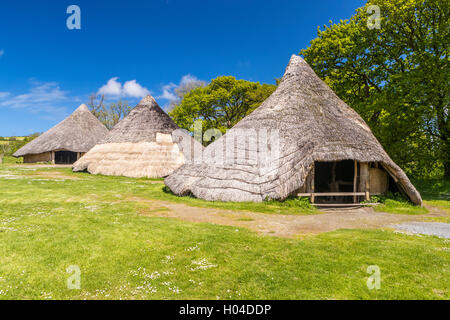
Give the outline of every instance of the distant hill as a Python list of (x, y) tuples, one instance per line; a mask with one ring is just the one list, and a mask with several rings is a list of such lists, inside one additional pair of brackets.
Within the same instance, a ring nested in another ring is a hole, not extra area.
[(24, 136), (13, 136), (11, 137), (0, 137), (0, 142), (4, 142), (7, 141), (5, 142), (14, 141), (22, 141), (26, 139), (28, 137)]

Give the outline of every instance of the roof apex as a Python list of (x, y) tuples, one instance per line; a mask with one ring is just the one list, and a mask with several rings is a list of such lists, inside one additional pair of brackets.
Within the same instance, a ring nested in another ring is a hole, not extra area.
[(89, 109), (86, 104), (82, 104), (74, 111), (82, 111), (86, 112), (84, 111), (90, 112)]
[(290, 74), (300, 72), (300, 67), (303, 65), (308, 65), (305, 60), (301, 57), (297, 55), (293, 54), (290, 59), (285, 71), (285, 74)]
[(155, 99), (149, 94), (148, 94), (140, 101), (138, 105), (156, 106), (158, 105)]
[[(303, 58), (297, 55), (292, 55), (277, 89), (258, 108), (241, 120), (218, 140), (205, 147), (203, 162), (195, 165), (185, 164), (165, 180), (167, 186), (177, 195), (192, 193), (195, 197), (213, 201), (263, 201), (267, 199), (284, 199), (303, 186), (314, 162), (353, 160), (360, 162), (379, 162), (401, 185), (403, 191), (407, 192), (412, 202), (420, 205), (422, 201), (420, 195), (402, 170), (389, 157), (360, 115), (337, 96), (327, 84), (323, 82)], [(269, 136), (258, 134), (249, 140), (242, 140), (242, 143), (228, 143), (227, 137), (243, 136), (241, 129), (250, 129), (256, 134), (257, 130), (271, 130), (276, 138), (269, 143)], [(254, 141), (257, 157), (245, 154), (237, 159), (236, 155), (243, 150), (250, 150), (246, 142)], [(261, 148), (260, 142), (267, 145), (276, 146), (277, 149)]]

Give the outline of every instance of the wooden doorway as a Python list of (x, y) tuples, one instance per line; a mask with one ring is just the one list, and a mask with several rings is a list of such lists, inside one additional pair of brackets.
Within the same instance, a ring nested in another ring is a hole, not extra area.
[(324, 162), (314, 162), (314, 163), (298, 196), (305, 196), (310, 197), (311, 203), (320, 206), (344, 206), (352, 204), (356, 204), (363, 200), (369, 200), (369, 178), (368, 163), (360, 163), (355, 160), (342, 160), (344, 161)]
[[(325, 194), (317, 199), (316, 203), (355, 203), (354, 195), (348, 195), (351, 193), (356, 192), (358, 162), (351, 160), (343, 160), (345, 161), (329, 162), (316, 162), (314, 168), (314, 180), (315, 192)], [(324, 195), (328, 193), (329, 195)]]
[(76, 162), (78, 158), (78, 154), (76, 152), (64, 151), (56, 151), (55, 154), (55, 164), (72, 164)]

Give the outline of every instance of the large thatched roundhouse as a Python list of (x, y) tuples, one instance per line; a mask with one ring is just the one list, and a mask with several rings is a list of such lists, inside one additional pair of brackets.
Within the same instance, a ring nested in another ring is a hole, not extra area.
[(16, 157), (23, 157), (25, 163), (42, 162), (51, 162), (54, 164), (72, 164), (80, 158), (100, 141), (106, 137), (109, 131), (89, 110), (87, 106), (82, 104), (68, 117), (64, 120), (23, 147), (12, 155)]
[(293, 55), (277, 90), (257, 109), (238, 123), (223, 136), (204, 149), (203, 161), (182, 166), (171, 175), (165, 179), (165, 184), (176, 194), (181, 195), (190, 194), (206, 200), (234, 201), (253, 201), (258, 202), (268, 199), (284, 199), (292, 195), (309, 196), (314, 203), (350, 203), (368, 199), (372, 195), (385, 193), (388, 191), (401, 192), (417, 205), (422, 205), (421, 197), (404, 172), (389, 157), (361, 117), (335, 94), (315, 73), (301, 57)]
[(201, 153), (202, 145), (197, 142), (185, 131), (179, 128), (173, 121), (159, 106), (152, 96), (148, 95), (123, 119), (110, 131), (109, 135), (82, 158), (74, 164), (73, 171), (86, 171), (90, 173), (116, 176), (157, 178), (167, 176), (186, 162), (190, 162), (194, 155), (194, 151)]

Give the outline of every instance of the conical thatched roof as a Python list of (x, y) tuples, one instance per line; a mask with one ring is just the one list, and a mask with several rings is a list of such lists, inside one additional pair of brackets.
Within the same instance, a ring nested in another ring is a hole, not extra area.
[[(221, 138), (205, 148), (203, 162), (183, 166), (165, 179), (165, 183), (174, 193), (181, 195), (190, 193), (199, 198), (210, 200), (233, 201), (262, 201), (266, 199), (284, 199), (302, 187), (315, 161), (328, 161), (355, 160), (361, 162), (380, 162), (415, 204), (421, 204), (421, 197), (402, 170), (390, 159), (367, 125), (359, 115), (345, 103), (322, 81), (301, 57), (293, 55), (277, 90), (257, 109), (238, 123)], [(268, 149), (279, 148), (277, 158), (269, 160), (275, 167), (271, 168), (260, 162), (263, 151), (256, 142), (248, 138), (248, 132), (243, 135), (241, 131), (245, 129), (263, 129), (278, 133), (278, 140), (273, 140)], [(228, 136), (237, 137), (237, 141), (233, 150), (227, 150)], [(224, 154), (224, 160), (220, 163), (211, 155)], [(236, 154), (246, 154), (246, 159), (236, 159)]]
[(89, 110), (87, 106), (82, 104), (67, 118), (14, 153), (14, 157), (20, 157), (29, 154), (38, 154), (58, 150), (63, 150), (86, 153), (101, 140), (105, 138), (109, 131)]
[(146, 177), (153, 178), (167, 176), (183, 164), (192, 159), (194, 148), (203, 148), (191, 136), (179, 128), (173, 121), (159, 106), (153, 97), (148, 95), (123, 119), (112, 129), (107, 137), (73, 165), (73, 171), (87, 171), (94, 174), (100, 174), (133, 177)]
[(140, 101), (138, 105), (122, 120), (112, 129), (110, 135), (107, 136), (103, 143), (140, 142), (145, 141), (147, 142), (156, 141), (156, 133), (170, 134), (175, 130), (179, 128), (173, 121), (159, 106), (155, 100), (150, 94)]

